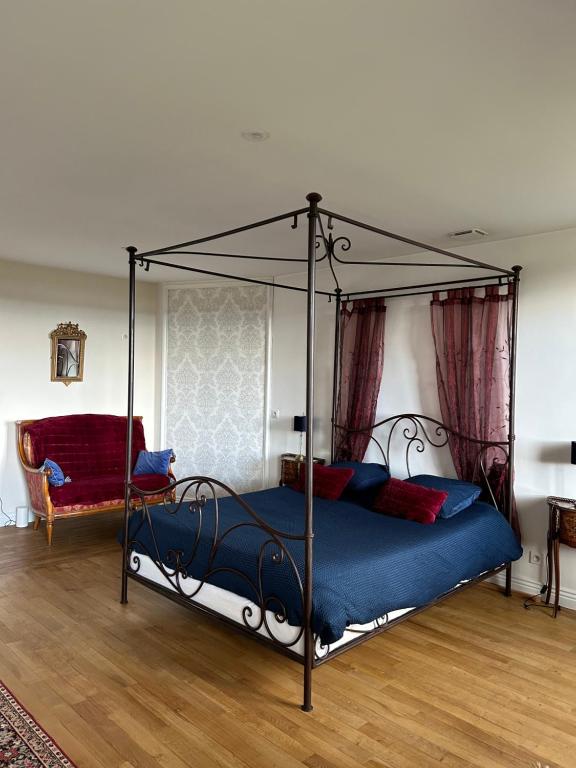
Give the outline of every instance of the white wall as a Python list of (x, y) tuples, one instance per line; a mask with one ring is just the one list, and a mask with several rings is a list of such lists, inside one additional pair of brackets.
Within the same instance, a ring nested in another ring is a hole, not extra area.
[[(553, 233), (459, 248), (462, 254), (508, 268), (517, 263), (524, 266), (520, 294), (517, 385), (516, 490), (526, 556), (513, 568), (517, 587), (528, 589), (544, 577), (539, 567), (528, 563), (528, 550), (545, 551), (547, 523), (546, 495), (576, 496), (576, 468), (570, 464), (570, 442), (576, 435), (576, 228)], [(429, 314), (429, 296), (388, 300), (384, 372), (377, 418), (408, 411), (439, 417), (439, 412)], [(305, 321), (305, 301), (299, 296), (275, 290), (271, 408), (280, 408), (282, 418), (272, 426), (272, 479), (278, 472), (278, 454), (284, 450), (295, 450), (297, 442), (287, 418), (304, 409)], [(317, 413), (321, 420), (316, 455), (329, 456), (329, 431), (333, 306), (319, 300)], [(337, 272), (345, 289), (422, 282), (439, 275), (439, 270), (384, 267), (355, 268), (347, 273), (341, 266)], [(576, 551), (561, 546), (563, 602), (576, 608)], [(323, 271), (318, 278), (322, 288), (331, 285)], [(445, 455), (440, 463), (448, 470), (450, 462)], [(303, 285), (301, 276), (292, 282)]]
[[(0, 260), (0, 426), (0, 492), (6, 512), (13, 517), (16, 505), (28, 505), (26, 487), (17, 457), (14, 421), (19, 419), (87, 412), (124, 414), (126, 409), (127, 378), (127, 281), (64, 270), (49, 269)], [(156, 285), (138, 283), (135, 413), (143, 416), (149, 446), (154, 447), (156, 367), (155, 333), (156, 311)], [(50, 381), (50, 333), (59, 322), (75, 321), (87, 334), (83, 383), (64, 384)]]
[[(292, 432), (293, 416), (304, 414), (306, 403), (306, 385), (305, 376), (306, 354), (306, 294), (275, 288), (273, 299), (271, 370), (270, 377), (270, 410), (278, 409), (281, 413), (278, 420), (272, 419), (270, 425), (270, 462), (269, 477), (272, 485), (279, 480), (280, 469), (279, 456), (284, 452), (298, 453), (300, 434)], [(315, 375), (316, 379), (316, 438), (315, 455), (328, 458), (330, 451), (330, 440), (329, 427), (331, 415), (331, 396), (333, 361), (333, 305), (322, 298), (317, 302), (317, 346)], [(297, 285), (303, 282), (297, 278), (282, 278), (283, 283)]]

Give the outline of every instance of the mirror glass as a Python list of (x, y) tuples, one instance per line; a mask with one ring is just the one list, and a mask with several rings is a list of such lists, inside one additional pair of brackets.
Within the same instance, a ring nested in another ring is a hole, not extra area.
[(60, 338), (58, 342), (57, 356), (56, 375), (59, 378), (77, 378), (79, 374), (79, 362), (80, 342), (76, 339), (66, 339)]

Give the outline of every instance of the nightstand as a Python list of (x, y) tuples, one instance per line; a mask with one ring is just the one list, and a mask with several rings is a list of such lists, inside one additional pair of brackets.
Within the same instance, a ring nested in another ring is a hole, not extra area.
[[(305, 458), (301, 461), (295, 453), (285, 453), (281, 455), (281, 469), (280, 486), (286, 485), (290, 485), (296, 482), (300, 474), (300, 469), (305, 463)], [(314, 457), (314, 464), (325, 465), (325, 459)]]
[[(547, 539), (547, 581), (544, 602), (538, 602), (540, 595), (528, 598), (524, 604), (524, 608), (537, 607), (552, 607), (552, 615), (555, 619), (560, 608), (559, 607), (560, 573), (560, 556), (559, 545), (562, 543), (572, 547), (576, 547), (576, 500), (551, 496), (547, 500), (549, 511), (549, 519)], [(554, 581), (554, 603), (550, 604), (553, 583)], [(539, 594), (544, 594), (544, 590)]]

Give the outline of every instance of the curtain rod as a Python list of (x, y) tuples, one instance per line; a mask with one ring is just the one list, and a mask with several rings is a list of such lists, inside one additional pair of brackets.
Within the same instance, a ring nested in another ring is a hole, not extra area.
[[(363, 296), (376, 296), (382, 294), (388, 294), (387, 298), (404, 297), (415, 295), (424, 295), (432, 293), (436, 290), (442, 290), (451, 285), (463, 285), (481, 282), (487, 285), (496, 284), (505, 285), (508, 281), (503, 277), (489, 277), (482, 277), (407, 286), (400, 286), (393, 288), (386, 288), (355, 292), (349, 292), (341, 291), (341, 296), (347, 300)], [(158, 260), (147, 257), (143, 254), (135, 256), (142, 266), (152, 264), (222, 278), (243, 282), (304, 293), (308, 292), (306, 288), (291, 285), (207, 270)], [(327, 296), (330, 300), (337, 297), (337, 292), (315, 290), (316, 295)], [(420, 291), (421, 287), (429, 289)]]
[(308, 207), (292, 211), (246, 225), (225, 231), (212, 235), (158, 249), (147, 251), (137, 256), (156, 255), (161, 255), (176, 249), (180, 249), (223, 238), (229, 236), (265, 226), (290, 218), (295, 219), (291, 227), (296, 229), (297, 223), (297, 217), (302, 214), (308, 212)]
[[(442, 293), (442, 290), (449, 290), (448, 288), (444, 289), (438, 286), (438, 288), (420, 291), (416, 291), (410, 292), (393, 294), (384, 296), (385, 299), (390, 299), (433, 294), (437, 291)], [(480, 288), (487, 287), (491, 285), (502, 285), (498, 281), (488, 282), (482, 285), (476, 285), (475, 288)], [(342, 300), (349, 300), (352, 296), (344, 293), (342, 296)], [(376, 292), (371, 295), (376, 297), (378, 292)], [(371, 296), (366, 297), (371, 299)]]
[[(356, 266), (404, 266), (411, 267), (415, 266), (430, 267), (444, 267), (452, 269), (480, 269), (476, 264), (462, 263), (451, 263), (404, 261), (394, 261), (388, 260), (380, 262), (373, 260), (346, 260), (333, 255), (332, 257), (338, 264)], [(307, 264), (307, 260), (302, 258), (282, 257), (266, 257), (247, 254), (240, 254), (209, 251), (189, 250), (174, 250), (170, 249), (162, 252), (163, 256), (176, 255), (194, 255), (222, 257), (226, 258), (272, 262), (281, 262), (300, 263)], [(317, 265), (327, 258), (326, 253), (316, 260)], [(144, 252), (142, 256), (158, 254), (160, 252)]]
[(327, 216), (331, 219), (335, 219), (347, 223), (351, 225), (386, 237), (392, 239), (412, 245), (421, 249), (438, 253), (460, 261), (468, 263), (477, 267), (494, 271), (507, 275), (512, 276), (513, 272), (466, 257), (445, 250), (431, 245), (414, 240), (350, 218), (324, 209), (319, 208), (318, 212)]
[(508, 280), (503, 277), (489, 277), (465, 278), (461, 280), (444, 281), (432, 283), (400, 286), (394, 288), (372, 289), (374, 290), (343, 292), (349, 298), (402, 291), (419, 290), (417, 289), (428, 288), (432, 290), (422, 292), (424, 293), (432, 292), (435, 290), (441, 290), (446, 286), (455, 286), (481, 282), (491, 284), (495, 282), (498, 284), (507, 284)]
[(373, 266), (404, 266), (411, 267), (415, 266), (428, 267), (446, 267), (452, 269), (462, 268), (467, 269), (478, 269), (482, 268), (475, 265), (476, 264), (460, 263), (453, 264), (432, 262), (403, 262), (389, 261), (387, 260), (383, 262), (373, 261), (345, 260), (335, 256), (332, 257), (338, 264), (356, 266), (362, 265)]
[[(307, 260), (301, 258), (279, 257), (266, 257), (244, 254), (235, 254), (219, 252), (196, 251), (182, 250), (169, 250), (162, 253), (163, 256), (176, 255), (184, 254), (185, 255), (191, 255), (212, 256), (238, 259), (262, 261), (293, 262), (307, 264)], [(318, 263), (327, 257), (323, 256), (321, 259), (317, 259), (315, 263)], [(144, 256), (147, 254), (141, 254)]]
[[(244, 282), (300, 292), (307, 293), (307, 288), (305, 288), (278, 283), (262, 280), (206, 270), (157, 260), (149, 258), (143, 255), (137, 254), (136, 258), (140, 261), (141, 265), (147, 265), (152, 264), (187, 271)], [(326, 296), (331, 299), (337, 295), (331, 292), (316, 290), (315, 294)]]

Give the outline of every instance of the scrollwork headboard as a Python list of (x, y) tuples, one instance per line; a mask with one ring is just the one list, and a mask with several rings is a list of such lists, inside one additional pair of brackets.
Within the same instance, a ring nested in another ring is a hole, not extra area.
[[(509, 441), (498, 441), (480, 440), (461, 434), (434, 418), (418, 414), (399, 414), (382, 420), (370, 426), (359, 429), (352, 429), (335, 424), (334, 429), (336, 434), (369, 433), (371, 442), (375, 444), (384, 462), (390, 469), (392, 473), (398, 476), (405, 473), (408, 477), (412, 476), (411, 462), (414, 452), (422, 455), (428, 447), (440, 449), (450, 444), (466, 443), (471, 461), (469, 469), (470, 479), (482, 485), (485, 498), (507, 515), (508, 505), (507, 483), (503, 482), (509, 468)], [(397, 455), (399, 451), (393, 451), (393, 445), (397, 447), (399, 439), (406, 443), (402, 452), (404, 466), (398, 466)]]

